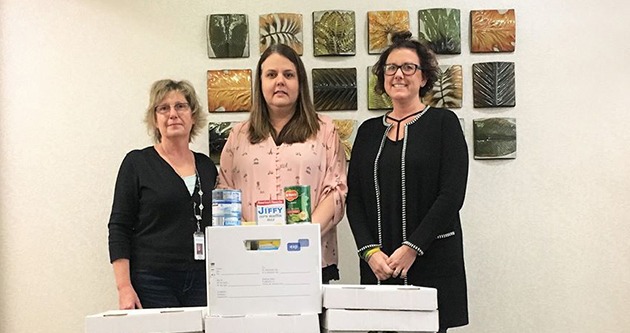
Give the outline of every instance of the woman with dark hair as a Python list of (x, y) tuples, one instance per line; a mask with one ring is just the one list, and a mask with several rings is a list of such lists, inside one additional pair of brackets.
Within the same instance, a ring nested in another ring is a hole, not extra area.
[(255, 221), (255, 203), (260, 200), (277, 200), (284, 199), (283, 187), (297, 185), (309, 185), (311, 189), (312, 222), (320, 224), (322, 256), (322, 281), (339, 280), (336, 226), (344, 216), (346, 185), (346, 161), (336, 128), (330, 118), (316, 113), (309, 94), (306, 71), (298, 54), (285, 44), (276, 44), (269, 47), (262, 55), (257, 65), (252, 109), (248, 120), (233, 127), (221, 155), (219, 181), (219, 188), (241, 189), (242, 193), (242, 213), (244, 221)]
[(145, 121), (155, 144), (149, 147), (129, 152), (122, 162), (116, 182), (113, 203), (109, 223), (109, 251), (118, 291), (120, 309), (202, 306), (206, 304), (206, 284), (203, 245), (203, 230), (211, 224), (211, 192), (216, 182), (218, 172), (208, 156), (190, 150), (189, 143), (205, 124), (205, 117), (193, 87), (188, 81), (159, 80), (151, 86), (149, 104), (145, 112)]
[(373, 68), (378, 80), (374, 90), (378, 93), (386, 92), (391, 98), (394, 109), (382, 116), (366, 120), (358, 130), (353, 149), (348, 174), (347, 214), (360, 256), (363, 260), (360, 265), (361, 284), (408, 284), (437, 288), (440, 323), (440, 332), (446, 332), (446, 328), (466, 325), (468, 321), (466, 280), (464, 266), (462, 233), (459, 212), (463, 204), (468, 174), (468, 150), (458, 118), (451, 110), (428, 107), (422, 103), (421, 97), (432, 88), (438, 73), (437, 61), (428, 46), (411, 38), (410, 31), (393, 34), (391, 46), (383, 52)]

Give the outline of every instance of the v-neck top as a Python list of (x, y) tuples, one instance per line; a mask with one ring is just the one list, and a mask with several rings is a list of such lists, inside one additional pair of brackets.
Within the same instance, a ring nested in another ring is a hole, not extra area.
[[(131, 270), (204, 270), (204, 261), (195, 261), (193, 251), (193, 234), (197, 229), (196, 219), (193, 212), (193, 203), (199, 205), (200, 197), (198, 192), (190, 194), (183, 179), (175, 171), (157, 152), (154, 147), (148, 147), (141, 150), (134, 150), (128, 153), (121, 164), (116, 183), (112, 208), (109, 223), (109, 249), (111, 261), (121, 258), (129, 258)], [(217, 169), (207, 155), (194, 152), (196, 167), (199, 174), (204, 206), (200, 228), (202, 230), (211, 225), (211, 191), (215, 187), (217, 176)]]

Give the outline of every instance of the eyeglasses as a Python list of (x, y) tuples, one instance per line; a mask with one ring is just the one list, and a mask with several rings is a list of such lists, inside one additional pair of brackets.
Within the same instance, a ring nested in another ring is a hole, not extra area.
[(417, 70), (421, 70), (423, 69), (419, 65), (412, 63), (403, 63), (402, 65), (390, 64), (386, 64), (383, 66), (384, 72), (385, 75), (392, 76), (399, 70), (397, 69), (401, 69), (403, 74), (407, 76), (409, 76), (415, 74)]
[(171, 108), (174, 108), (175, 110), (178, 114), (190, 111), (190, 105), (187, 103), (177, 103), (173, 105), (165, 104), (159, 105), (155, 107), (155, 112), (161, 114), (166, 114), (170, 112)]

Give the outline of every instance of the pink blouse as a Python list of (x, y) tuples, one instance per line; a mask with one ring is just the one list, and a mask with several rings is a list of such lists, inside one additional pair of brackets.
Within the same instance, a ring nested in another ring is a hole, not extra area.
[(329, 116), (319, 115), (320, 128), (315, 138), (308, 139), (304, 143), (284, 144), (277, 146), (271, 136), (259, 144), (250, 144), (248, 137), (248, 121), (235, 125), (229, 136), (220, 158), (219, 188), (241, 189), (242, 193), (242, 212), (244, 221), (255, 221), (255, 203), (259, 200), (277, 200), (284, 199), (284, 186), (303, 185), (311, 185), (311, 207), (314, 212), (319, 204), (329, 193), (333, 196), (335, 207), (331, 231), (321, 235), (322, 267), (338, 263), (336, 225), (343, 219), (347, 189), (345, 154), (335, 126)]

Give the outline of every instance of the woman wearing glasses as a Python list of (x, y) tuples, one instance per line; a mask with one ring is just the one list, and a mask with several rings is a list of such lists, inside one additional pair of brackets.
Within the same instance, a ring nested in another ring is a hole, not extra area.
[(217, 175), (216, 167), (207, 156), (190, 150), (189, 141), (203, 129), (205, 117), (193, 87), (188, 81), (159, 80), (151, 86), (149, 104), (145, 116), (147, 127), (155, 142), (153, 146), (129, 152), (124, 159), (118, 173), (109, 223), (109, 250), (118, 292), (120, 309), (194, 306), (206, 305), (206, 288), (203, 239), (203, 229), (211, 224), (211, 192), (215, 186)]
[(421, 96), (432, 89), (439, 70), (435, 56), (426, 45), (410, 38), (411, 32), (393, 34), (391, 46), (383, 52), (373, 69), (377, 78), (376, 93), (386, 92), (391, 98), (394, 109), (382, 116), (367, 120), (359, 127), (352, 153), (348, 174), (347, 214), (362, 262), (360, 263), (361, 284), (407, 284), (437, 288), (440, 323), (440, 332), (446, 332), (447, 328), (468, 324), (466, 281), (463, 256), (462, 235), (459, 212), (463, 204), (467, 181), (468, 165), (467, 147), (458, 118), (452, 111), (427, 106), (422, 103)]

